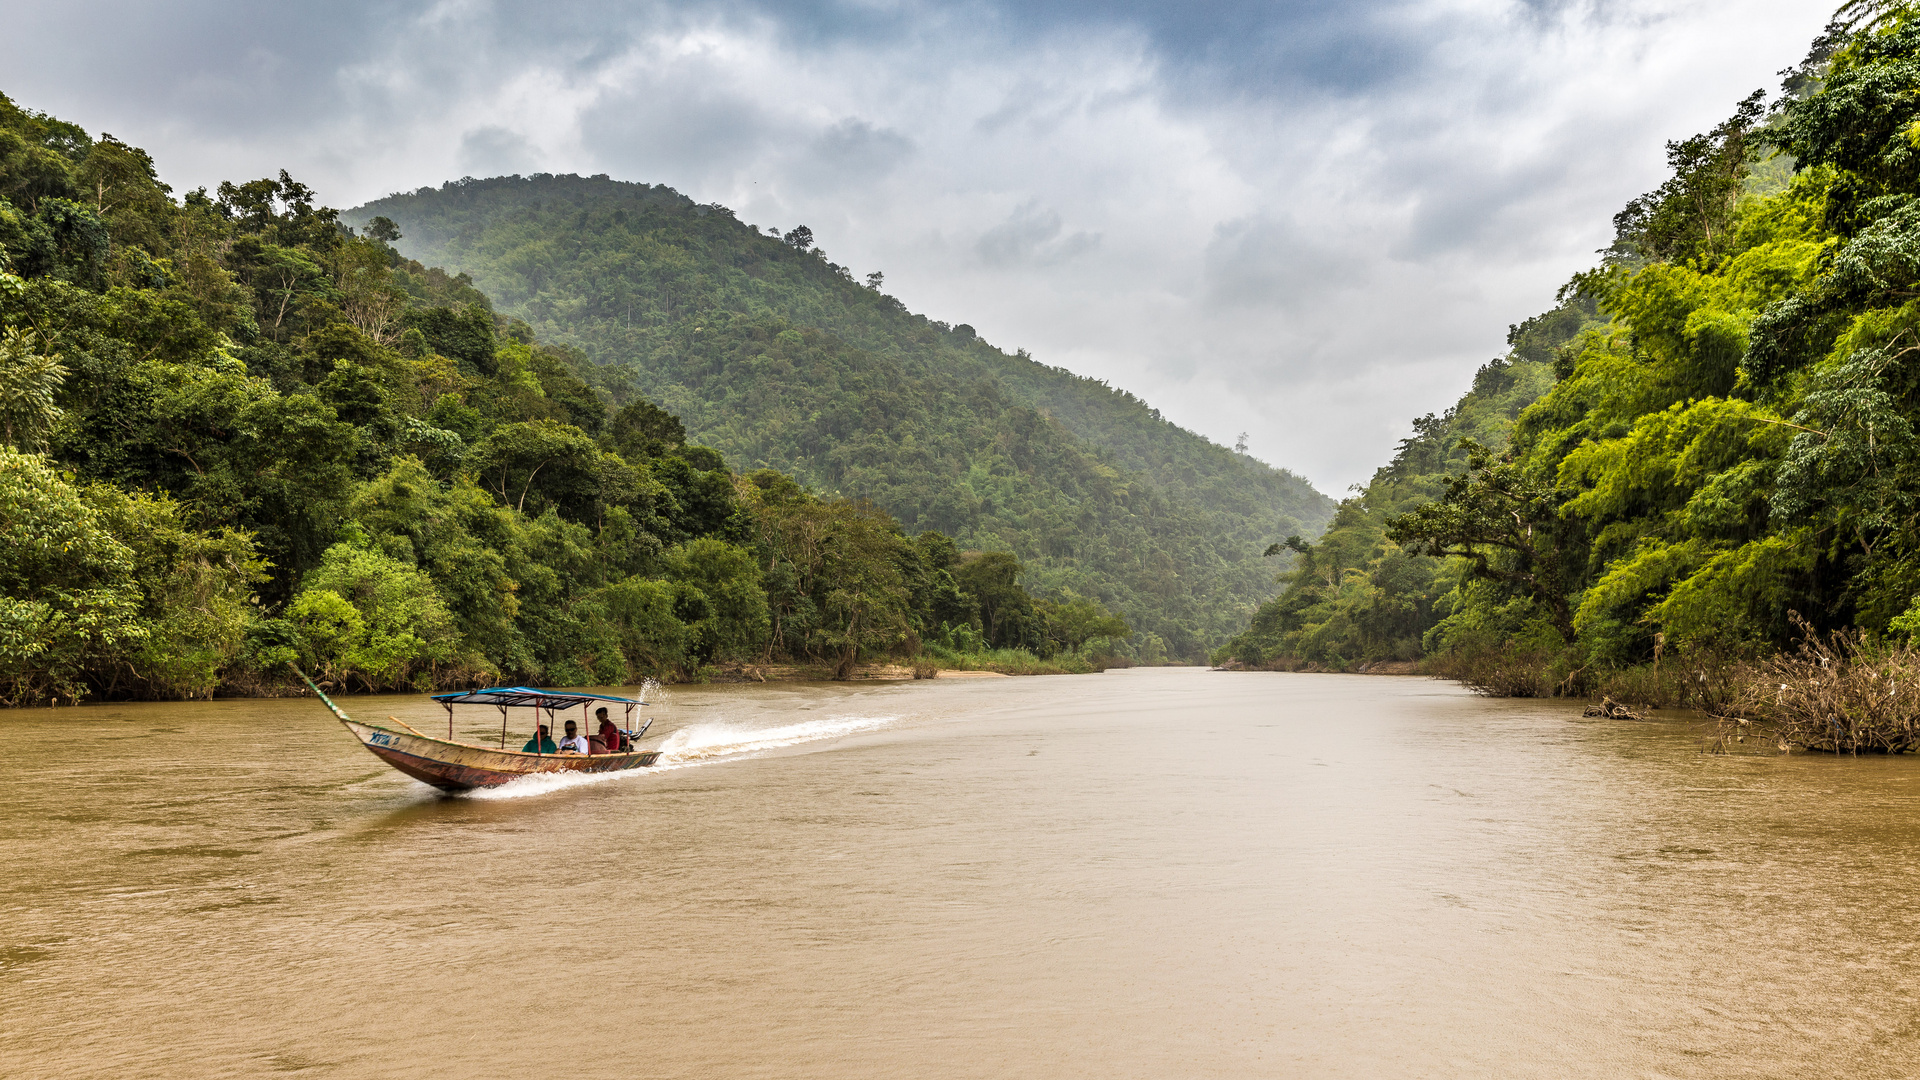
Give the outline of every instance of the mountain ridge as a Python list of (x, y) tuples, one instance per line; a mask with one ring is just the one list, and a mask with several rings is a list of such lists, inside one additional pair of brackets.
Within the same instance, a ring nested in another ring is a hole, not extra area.
[(362, 228), (377, 215), (397, 225), (396, 248), (422, 262), (468, 273), (502, 313), (524, 320), (543, 339), (578, 348), (591, 363), (627, 372), (636, 390), (683, 418), (691, 438), (720, 451), (738, 468), (770, 467), (792, 474), (818, 491), (870, 499), (914, 530), (939, 529), (965, 546), (1003, 547), (1019, 554), (1035, 587), (1095, 595), (1164, 640), (1169, 654), (1194, 659), (1235, 631), (1273, 584), (1259, 554), (1274, 537), (1320, 531), (1334, 504), (1295, 474), (1254, 461), (1174, 425), (1128, 391), (991, 346), (967, 326), (930, 321), (828, 259), (802, 228), (775, 238), (742, 223), (725, 207), (697, 202), (669, 188), (597, 177), (539, 175), (459, 181), (389, 196), (343, 213), (343, 220)]

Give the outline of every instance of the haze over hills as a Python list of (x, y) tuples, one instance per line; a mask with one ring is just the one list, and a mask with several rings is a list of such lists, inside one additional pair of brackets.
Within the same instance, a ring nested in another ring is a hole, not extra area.
[(697, 204), (669, 188), (593, 177), (536, 175), (460, 181), (372, 202), (342, 215), (357, 228), (379, 215), (398, 224), (396, 247), (415, 260), (469, 274), (502, 313), (525, 320), (542, 339), (579, 348), (594, 364), (625, 369), (635, 389), (681, 417), (691, 439), (721, 451), (735, 469), (778, 468), (826, 494), (868, 498), (913, 530), (937, 529), (963, 546), (1012, 550), (1026, 563), (1028, 585), (1042, 592), (1067, 588), (1098, 598), (1165, 643), (1169, 655), (1195, 657), (1236, 630), (1273, 585), (1260, 553), (1274, 540), (1296, 533), (1317, 534), (1331, 517), (1334, 503), (1297, 476), (1228, 450), (1173, 424), (1128, 392), (993, 347), (972, 331), (911, 314), (876, 281), (863, 285), (797, 230), (776, 238), (741, 222), (725, 206)]

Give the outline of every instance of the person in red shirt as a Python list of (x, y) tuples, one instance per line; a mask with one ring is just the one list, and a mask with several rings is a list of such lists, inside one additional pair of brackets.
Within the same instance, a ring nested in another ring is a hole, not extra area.
[(609, 717), (607, 708), (602, 707), (597, 709), (595, 715), (599, 722), (598, 733), (590, 740), (595, 754), (607, 754), (621, 752), (622, 739), (620, 731)]

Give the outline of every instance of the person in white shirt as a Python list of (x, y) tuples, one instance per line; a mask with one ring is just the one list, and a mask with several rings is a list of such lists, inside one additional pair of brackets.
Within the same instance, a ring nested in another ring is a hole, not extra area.
[(590, 752), (590, 747), (587, 739), (578, 733), (576, 723), (571, 720), (567, 720), (564, 725), (564, 736), (559, 743), (559, 749), (561, 753), (572, 752), (587, 756)]

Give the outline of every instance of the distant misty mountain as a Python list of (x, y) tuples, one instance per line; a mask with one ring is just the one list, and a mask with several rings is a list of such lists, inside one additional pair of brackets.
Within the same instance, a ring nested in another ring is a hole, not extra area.
[(681, 417), (691, 439), (720, 451), (737, 471), (777, 468), (821, 492), (871, 500), (913, 531), (940, 530), (964, 547), (1013, 550), (1026, 565), (1028, 586), (1040, 594), (1072, 589), (1124, 614), (1141, 634), (1157, 635), (1169, 656), (1194, 659), (1244, 626), (1250, 611), (1275, 589), (1266, 545), (1291, 534), (1317, 535), (1331, 518), (1335, 503), (1292, 472), (1268, 467), (1170, 423), (1132, 394), (983, 342), (969, 326), (930, 321), (828, 259), (805, 235), (763, 236), (722, 206), (697, 204), (669, 188), (595, 178), (542, 175), (461, 181), (378, 200), (342, 215), (356, 228), (381, 215), (398, 224), (400, 251), (426, 264), (468, 274), (502, 314), (526, 321), (541, 338), (581, 350), (585, 375), (619, 397), (629, 386)]

